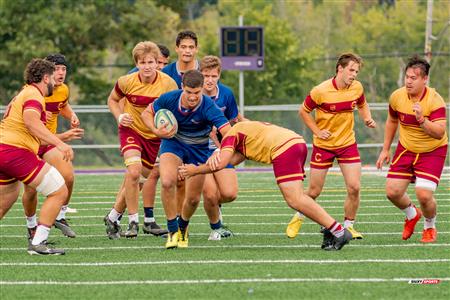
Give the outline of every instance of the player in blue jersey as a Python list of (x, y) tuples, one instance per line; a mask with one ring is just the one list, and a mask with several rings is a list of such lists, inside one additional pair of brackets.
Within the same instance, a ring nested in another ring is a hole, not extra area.
[(178, 34), (176, 40), (176, 48), (175, 50), (178, 56), (177, 61), (173, 62), (162, 69), (162, 71), (171, 77), (175, 80), (179, 88), (181, 89), (182, 77), (185, 72), (189, 70), (199, 70), (199, 64), (196, 57), (198, 50), (198, 43), (197, 36), (194, 32), (190, 31), (183, 31)]
[[(220, 171), (210, 174), (206, 174), (205, 181), (203, 188), (203, 201), (205, 212), (207, 213), (212, 231), (208, 239), (211, 240), (220, 240), (231, 236), (233, 234), (223, 225), (220, 210), (220, 204), (233, 201), (237, 197), (238, 187), (236, 171), (232, 165), (228, 165), (227, 167)], [(229, 121), (231, 125), (244, 119), (239, 113), (235, 98), (231, 89), (219, 82), (221, 71), (221, 62), (219, 58), (215, 56), (205, 56), (200, 62), (200, 70), (204, 77), (203, 94), (209, 96), (221, 110)], [(216, 149), (220, 148), (221, 135), (211, 135), (209, 150), (210, 157)]]
[[(179, 247), (183, 248), (188, 247), (188, 228), (189, 220), (194, 213), (200, 201), (205, 176), (196, 176), (186, 180), (186, 195), (181, 214), (177, 220), (177, 205), (175, 191), (178, 175), (178, 167), (184, 163), (201, 164), (205, 163), (208, 158), (209, 133), (214, 125), (222, 135), (226, 134), (231, 127), (228, 121), (221, 111), (209, 97), (202, 94), (202, 89), (204, 81), (203, 75), (198, 70), (190, 70), (183, 75), (183, 89), (163, 94), (142, 113), (142, 118), (145, 124), (158, 136), (163, 139), (160, 148), (160, 164), (161, 194), (166, 215), (169, 233), (166, 245), (167, 249)], [(154, 113), (161, 109), (168, 109), (173, 113), (178, 123), (178, 131), (174, 137), (170, 138), (173, 133), (168, 131), (165, 127), (159, 129), (154, 127)]]

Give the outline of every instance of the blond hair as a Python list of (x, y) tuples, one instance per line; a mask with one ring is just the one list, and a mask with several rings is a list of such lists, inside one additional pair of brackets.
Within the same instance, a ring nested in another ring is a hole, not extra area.
[(144, 56), (148, 54), (152, 55), (155, 59), (156, 61), (160, 55), (161, 57), (161, 53), (158, 46), (154, 43), (150, 41), (142, 41), (144, 42), (140, 42), (132, 49), (132, 54), (135, 64), (137, 64), (138, 60)]
[(216, 56), (209, 55), (204, 57), (203, 58), (200, 62), (200, 71), (202, 71), (206, 69), (213, 69), (218, 68), (218, 71), (221, 72), (221, 60)]

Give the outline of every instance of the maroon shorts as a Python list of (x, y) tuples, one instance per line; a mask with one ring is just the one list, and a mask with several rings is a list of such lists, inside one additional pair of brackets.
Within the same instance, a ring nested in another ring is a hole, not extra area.
[(156, 158), (158, 154), (161, 141), (159, 138), (146, 139), (140, 135), (132, 129), (128, 127), (119, 127), (119, 132), (120, 148), (122, 156), (127, 150), (137, 150), (141, 152), (141, 157), (142, 165), (148, 169), (152, 169), (154, 165)]
[(304, 167), (307, 155), (307, 149), (306, 144), (300, 143), (292, 146), (275, 158), (272, 162), (273, 166), (274, 174), (276, 178), (277, 184), (284, 182), (292, 181), (301, 180), (303, 181), (305, 176)]
[(41, 158), (43, 158), (44, 155), (51, 150), (57, 147), (53, 145), (41, 145), (38, 150), (38, 154), (37, 155)]
[(415, 182), (416, 177), (418, 177), (432, 181), (437, 184), (439, 183), (442, 172), (444, 166), (447, 153), (447, 145), (442, 146), (430, 152), (422, 153), (414, 153), (405, 149), (399, 142), (390, 166), (387, 177), (390, 178), (406, 179)]
[(317, 169), (327, 169), (332, 167), (334, 159), (336, 158), (339, 164), (344, 164), (357, 163), (361, 162), (359, 153), (356, 142), (354, 144), (344, 147), (336, 149), (331, 150), (320, 148), (314, 145), (313, 146), (313, 151), (311, 156), (310, 167)]
[(4, 144), (0, 144), (0, 185), (7, 185), (19, 180), (26, 184), (28, 184), (33, 181), (45, 164), (45, 161), (41, 160), (37, 155), (28, 149), (18, 147)]

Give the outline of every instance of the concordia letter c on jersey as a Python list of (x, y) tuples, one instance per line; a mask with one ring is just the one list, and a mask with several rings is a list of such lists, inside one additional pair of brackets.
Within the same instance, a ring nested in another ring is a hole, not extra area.
[(126, 142), (127, 140), (127, 143), (131, 144), (129, 143), (134, 143), (135, 141), (134, 137), (127, 137)]
[(321, 160), (321, 155), (322, 157), (321, 153), (316, 153), (315, 156), (315, 161), (320, 162)]

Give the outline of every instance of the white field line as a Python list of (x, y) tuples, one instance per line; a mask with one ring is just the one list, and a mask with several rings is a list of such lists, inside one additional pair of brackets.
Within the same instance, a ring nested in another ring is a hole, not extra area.
[[(255, 232), (251, 233), (241, 232), (233, 232), (234, 236), (238, 237), (243, 236), (285, 236), (285, 233), (279, 232), (281, 233), (266, 233), (268, 232), (263, 233)], [(366, 236), (374, 235), (375, 236), (396, 235), (401, 236), (403, 232), (370, 232), (366, 233), (362, 233)], [(77, 235), (77, 238), (99, 238), (106, 237), (106, 234), (85, 234), (81, 235)], [(313, 236), (322, 235), (322, 233), (316, 232), (301, 232), (298, 236)], [(188, 236), (208, 236), (210, 232), (198, 232), (194, 233), (190, 232)], [(27, 235), (8, 235), (2, 234), (0, 238), (22, 238)], [(445, 235), (450, 234), (450, 232), (445, 232), (439, 231), (438, 234), (441, 235)], [(417, 234), (421, 233), (418, 230), (416, 233)], [(64, 236), (59, 236), (64, 239)]]
[[(77, 285), (82, 286), (111, 285), (162, 285), (187, 284), (225, 284), (248, 283), (288, 283), (309, 282), (313, 283), (322, 282), (339, 282), (362, 283), (373, 283), (408, 282), (411, 280), (422, 280), (429, 277), (426, 275), (420, 278), (319, 278), (248, 278), (226, 279), (218, 279), (176, 280), (153, 280), (111, 281), (29, 281), (0, 281), (0, 285), (71, 285), (69, 286)], [(441, 281), (450, 281), (450, 278), (443, 277), (441, 278), (431, 278)]]
[[(232, 226), (236, 225), (241, 226), (246, 225), (257, 226), (280, 225), (287, 225), (288, 222), (226, 222), (226, 225), (232, 225)], [(362, 221), (357, 221), (356, 224), (384, 225), (385, 224), (396, 224), (400, 225), (405, 223), (402, 221), (370, 221), (366, 222)], [(71, 224), (71, 227), (96, 227), (96, 226), (100, 227), (104, 227), (104, 224), (100, 223), (80, 224)], [(23, 227), (26, 225), (25, 224), (0, 224), (0, 228), (5, 227)], [(450, 220), (439, 220), (437, 223), (439, 224), (444, 223), (450, 223)], [(304, 222), (303, 225), (317, 225), (316, 223), (312, 222)], [(202, 223), (191, 223), (197, 225)], [(163, 218), (162, 215), (158, 217)], [(206, 221), (204, 224), (207, 225)], [(67, 218), (70, 220), (70, 217)]]
[[(223, 216), (227, 218), (232, 217), (292, 217), (292, 213), (285, 213), (283, 214), (226, 214)], [(358, 216), (393, 216), (400, 215), (404, 216), (404, 213), (400, 212), (395, 213), (358, 213)], [(72, 214), (69, 219), (82, 219), (97, 218), (102, 219), (106, 215), (97, 215), (81, 216), (77, 216)], [(24, 219), (24, 216), (8, 216), (7, 219)], [(197, 218), (202, 217), (206, 217), (206, 214), (195, 214), (191, 220)], [(450, 212), (439, 212), (438, 215), (450, 215)]]
[(443, 263), (450, 262), (450, 259), (360, 259), (338, 260), (322, 260), (308, 259), (286, 260), (267, 260), (264, 259), (260, 260), (183, 260), (149, 261), (135, 261), (113, 262), (90, 262), (68, 263), (39, 262), (25, 263), (18, 262), (16, 263), (5, 262), (0, 264), (0, 266), (23, 266), (27, 267), (32, 266), (83, 266), (87, 267), (110, 266), (141, 265), (196, 265), (209, 264), (213, 265), (220, 264), (295, 264), (343, 264), (376, 263), (374, 264), (383, 263), (396, 263), (401, 264), (408, 263)]
[[(265, 249), (269, 248), (274, 249), (295, 249), (308, 248), (320, 250), (320, 245), (305, 244), (285, 245), (280, 245), (261, 244), (257, 245), (209, 245), (189, 246), (189, 249)], [(348, 248), (399, 248), (414, 247), (433, 248), (450, 247), (450, 243), (429, 243), (425, 244), (419, 243), (413, 243), (409, 244), (406, 243), (402, 244), (381, 244), (371, 245), (351, 244), (344, 246)], [(69, 248), (71, 247), (63, 248), (67, 251), (87, 251), (124, 250), (139, 250), (156, 249), (163, 250), (165, 245), (157, 246), (148, 246), (142, 245), (140, 246), (119, 246), (97, 247), (79, 247)], [(13, 248), (0, 248), (0, 251), (25, 251), (28, 249), (24, 247), (17, 247)]]

